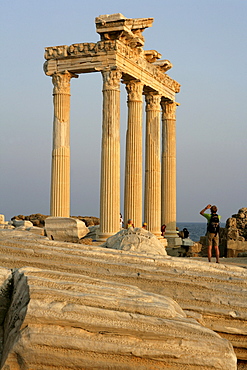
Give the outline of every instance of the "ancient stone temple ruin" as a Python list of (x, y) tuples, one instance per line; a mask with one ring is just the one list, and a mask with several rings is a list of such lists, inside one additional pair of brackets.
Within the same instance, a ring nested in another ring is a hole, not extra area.
[[(52, 77), (54, 102), (54, 114), (51, 187), (51, 217), (70, 217), (70, 81), (82, 73), (101, 72), (103, 82), (103, 101), (100, 198), (100, 230), (98, 239), (102, 241), (119, 231), (120, 191), (120, 83), (125, 84), (127, 96), (128, 122), (126, 137), (125, 183), (124, 194), (124, 220), (132, 218), (136, 227), (141, 227), (143, 219), (142, 168), (142, 126), (143, 94), (145, 98), (146, 124), (145, 157), (144, 218), (148, 225), (148, 230), (160, 238), (161, 224), (166, 224), (166, 236), (169, 243), (176, 244), (177, 235), (176, 229), (176, 107), (175, 94), (179, 92), (181, 86), (165, 73), (173, 66), (168, 60), (160, 60), (161, 54), (154, 50), (143, 50), (144, 38), (142, 34), (145, 29), (152, 26), (153, 18), (128, 19), (121, 14), (101, 15), (95, 19), (96, 30), (101, 40), (95, 43), (83, 43), (50, 47), (45, 48), (45, 61), (44, 68), (45, 74)], [(162, 125), (162, 134), (159, 132)]]

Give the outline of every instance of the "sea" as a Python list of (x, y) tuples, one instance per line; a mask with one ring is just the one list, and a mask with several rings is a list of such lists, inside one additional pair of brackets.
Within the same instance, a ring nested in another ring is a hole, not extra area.
[[(188, 232), (189, 230), (189, 235), (190, 239), (196, 242), (200, 241), (200, 237), (203, 236), (205, 236), (206, 232), (206, 222), (177, 222), (177, 227), (178, 227), (180, 231), (184, 229), (182, 228), (187, 228)], [(220, 226), (221, 227), (225, 227), (225, 224), (221, 223)]]

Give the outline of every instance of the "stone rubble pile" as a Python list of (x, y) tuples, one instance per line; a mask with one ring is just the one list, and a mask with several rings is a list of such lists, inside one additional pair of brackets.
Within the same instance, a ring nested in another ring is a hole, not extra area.
[(87, 241), (83, 241), (83, 243), (92, 244), (92, 240), (96, 239), (99, 225), (99, 218), (88, 216), (73, 216), (69, 218), (61, 218), (63, 217), (56, 218), (38, 213), (36, 214), (32, 214), (28, 216), (20, 215), (12, 217), (10, 221), (5, 221), (5, 216), (0, 213), (0, 229), (13, 229), (17, 228), (21, 230), (26, 230), (36, 234), (49, 237), (49, 239), (71, 242), (81, 243), (83, 238), (87, 238)]
[[(51, 216), (49, 216), (38, 213), (36, 214), (32, 214), (27, 216), (21, 215), (13, 216), (11, 219), (11, 221), (18, 220), (22, 220), (31, 221), (33, 225), (33, 226), (44, 227), (46, 218)], [(84, 222), (87, 227), (90, 226), (99, 225), (99, 221), (100, 221), (98, 217), (90, 216), (82, 216), (78, 215), (80, 216), (71, 216), (72, 218), (76, 218)], [(0, 218), (0, 225), (1, 223), (1, 216)]]
[(227, 257), (236, 257), (242, 253), (247, 253), (247, 208), (244, 207), (239, 210), (237, 214), (233, 214), (232, 217), (227, 219), (226, 226), (226, 238), (225, 243), (227, 250)]

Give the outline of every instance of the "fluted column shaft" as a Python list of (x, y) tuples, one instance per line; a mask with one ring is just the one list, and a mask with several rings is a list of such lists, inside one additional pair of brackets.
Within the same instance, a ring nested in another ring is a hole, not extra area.
[(102, 136), (101, 161), (101, 175), (100, 198), (100, 229), (98, 239), (102, 241), (119, 231), (120, 198), (120, 84), (121, 72), (116, 70), (112, 71), (102, 71), (103, 81), (103, 113)]
[(162, 197), (161, 201), (162, 209), (162, 224), (166, 224), (166, 238), (173, 237), (177, 237), (176, 226), (176, 109), (177, 103), (163, 100), (161, 104), (162, 108), (162, 172)]
[(135, 227), (142, 227), (142, 100), (143, 84), (139, 81), (134, 80), (126, 83), (126, 88), (128, 95), (128, 124), (126, 136), (126, 149), (125, 172), (124, 208), (124, 219), (126, 224), (128, 219), (132, 219)]
[(160, 151), (160, 102), (161, 96), (157, 94), (151, 93), (145, 95), (146, 103), (146, 149), (145, 172), (144, 218), (148, 225), (148, 230), (157, 236), (161, 235), (161, 185), (161, 174)]
[(51, 188), (50, 211), (51, 216), (58, 217), (70, 217), (70, 82), (71, 78), (76, 76), (66, 71), (63, 73), (53, 73), (52, 80), (54, 86), (53, 91), (54, 116), (53, 127), (53, 146), (52, 155), (51, 178)]

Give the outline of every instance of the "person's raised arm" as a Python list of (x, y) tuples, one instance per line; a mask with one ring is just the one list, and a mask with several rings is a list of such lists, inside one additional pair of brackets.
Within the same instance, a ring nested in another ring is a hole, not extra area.
[(204, 215), (204, 214), (206, 210), (211, 208), (211, 204), (208, 204), (205, 208), (200, 211), (200, 214), (203, 215)]

